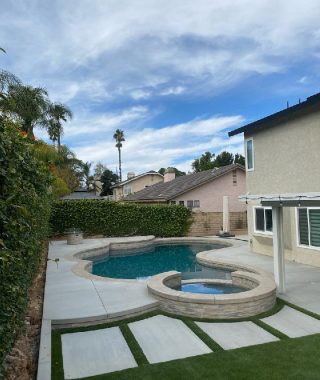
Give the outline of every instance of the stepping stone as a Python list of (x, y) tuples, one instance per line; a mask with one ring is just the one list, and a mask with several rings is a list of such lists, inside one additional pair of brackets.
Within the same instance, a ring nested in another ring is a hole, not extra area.
[(118, 326), (111, 328), (84, 332), (65, 334), (62, 335), (62, 348), (64, 375), (66, 379), (75, 379), (87, 377), (135, 367), (137, 364)]
[(262, 321), (283, 333), (288, 336), (292, 338), (320, 333), (320, 321), (301, 312), (287, 306), (284, 306), (283, 309), (274, 315), (261, 319)]
[(182, 321), (164, 316), (160, 315), (135, 322), (129, 324), (129, 327), (143, 351), (149, 363), (157, 363), (193, 356), (200, 355), (212, 352)]
[(219, 323), (215, 323), (195, 322), (201, 329), (215, 341), (224, 349), (234, 349), (247, 346), (262, 344), (279, 340), (279, 339), (255, 324), (249, 321), (250, 322), (241, 322)]

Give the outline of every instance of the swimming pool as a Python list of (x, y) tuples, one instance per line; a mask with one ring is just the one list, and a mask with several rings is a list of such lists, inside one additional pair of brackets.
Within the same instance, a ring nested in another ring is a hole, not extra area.
[(191, 243), (189, 244), (174, 244), (156, 245), (151, 248), (146, 248), (133, 251), (128, 250), (120, 255), (113, 251), (109, 257), (92, 259), (92, 274), (106, 277), (128, 279), (145, 279), (160, 273), (175, 270), (182, 273), (182, 279), (199, 278), (206, 278), (231, 279), (231, 272), (226, 270), (210, 268), (204, 267), (196, 262), (196, 254), (202, 251), (224, 248), (221, 244), (207, 243)]

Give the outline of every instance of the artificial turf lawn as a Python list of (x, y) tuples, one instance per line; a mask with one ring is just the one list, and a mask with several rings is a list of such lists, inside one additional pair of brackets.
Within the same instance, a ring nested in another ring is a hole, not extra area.
[[(226, 351), (220, 351), (209, 354), (157, 364), (146, 364), (136, 368), (108, 374), (91, 377), (86, 379), (105, 380), (195, 380), (218, 379), (235, 380), (248, 379), (260, 380), (313, 379), (318, 380), (320, 377), (320, 362), (319, 358), (320, 344), (320, 334), (311, 336), (284, 340), (267, 344)], [(63, 380), (63, 375), (51, 377), (54, 380)]]
[(142, 351), (126, 323), (163, 313), (153, 312), (128, 320), (115, 322), (105, 325), (77, 328), (53, 332), (52, 338), (52, 380), (64, 380), (63, 372), (61, 346), (61, 333), (98, 329), (118, 325), (122, 332), (139, 366), (140, 367), (87, 378), (85, 379), (106, 380), (131, 380), (139, 379), (162, 380), (225, 379), (229, 380), (248, 379), (260, 380), (313, 379), (320, 379), (320, 361), (319, 357), (320, 347), (320, 334), (292, 339), (260, 321), (258, 318), (273, 314), (281, 309), (283, 305), (287, 304), (318, 319), (317, 315), (278, 299), (275, 307), (270, 311), (259, 316), (248, 318), (274, 335), (279, 337), (280, 341), (254, 346), (225, 351), (199, 328), (191, 319), (180, 317), (188, 327), (206, 343), (214, 352), (209, 354), (156, 364), (148, 364)]

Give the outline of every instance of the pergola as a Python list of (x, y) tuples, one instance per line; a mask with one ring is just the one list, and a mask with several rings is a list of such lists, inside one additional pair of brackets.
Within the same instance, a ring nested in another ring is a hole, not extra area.
[(239, 197), (239, 200), (247, 203), (260, 201), (262, 206), (267, 206), (272, 208), (273, 232), (273, 249), (274, 271), (274, 276), (277, 287), (279, 293), (286, 293), (285, 280), (285, 264), (284, 249), (283, 226), (283, 207), (320, 207), (320, 192), (311, 192), (309, 193), (293, 193), (275, 194), (253, 195), (244, 195)]

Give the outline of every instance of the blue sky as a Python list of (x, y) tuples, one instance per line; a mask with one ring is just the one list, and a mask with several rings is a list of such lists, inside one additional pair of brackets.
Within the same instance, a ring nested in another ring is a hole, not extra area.
[[(292, 105), (319, 91), (320, 67), (320, 4), (319, 0), (297, 1), (253, 0), (249, 1), (209, 0), (75, 0), (61, 1), (6, 0), (1, 6), (0, 23), (0, 44), (8, 53), (0, 56), (0, 67), (13, 72), (26, 83), (47, 88), (52, 100), (65, 103), (73, 110), (74, 119), (66, 125), (63, 140), (84, 161), (100, 161), (114, 171), (117, 166), (117, 152), (112, 139), (113, 131), (118, 128), (125, 130), (126, 141), (123, 145), (123, 171), (141, 172), (162, 167), (173, 166), (189, 171), (192, 160), (206, 151), (218, 153), (224, 150), (243, 153), (242, 136), (228, 138), (227, 131), (285, 108), (287, 100)], [(45, 131), (37, 131), (37, 136), (46, 138)]]

